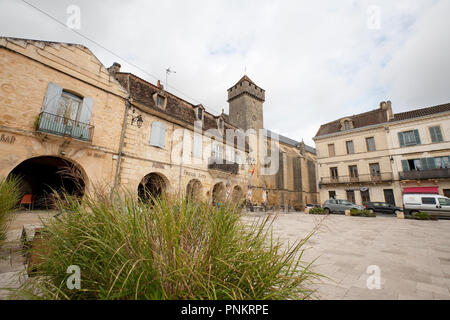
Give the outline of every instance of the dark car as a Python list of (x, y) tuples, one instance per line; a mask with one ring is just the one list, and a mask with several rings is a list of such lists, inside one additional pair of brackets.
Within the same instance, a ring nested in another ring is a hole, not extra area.
[(396, 214), (403, 211), (403, 209), (398, 207), (394, 206), (391, 204), (384, 202), (370, 202), (366, 205), (366, 209), (367, 209), (371, 212), (385, 213), (388, 214)]

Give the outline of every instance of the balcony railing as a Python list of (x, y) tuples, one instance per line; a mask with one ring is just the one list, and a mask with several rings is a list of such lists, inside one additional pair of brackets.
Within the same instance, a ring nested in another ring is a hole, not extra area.
[(53, 114), (42, 112), (40, 112), (38, 124), (36, 129), (39, 131), (63, 136), (68, 136), (77, 139), (85, 141), (92, 141), (94, 126), (71, 119)]
[(210, 158), (209, 157), (208, 165), (208, 169), (218, 170), (234, 174), (238, 174), (239, 170), (239, 164), (237, 163), (227, 163), (224, 159)]
[(441, 169), (420, 170), (416, 170), (400, 172), (400, 180), (418, 180), (435, 179), (450, 178), (450, 168), (439, 168)]
[(349, 176), (327, 177), (321, 177), (321, 184), (347, 184), (356, 183), (383, 182), (392, 181), (392, 173), (386, 172), (387, 173), (371, 174), (364, 174), (356, 176)]

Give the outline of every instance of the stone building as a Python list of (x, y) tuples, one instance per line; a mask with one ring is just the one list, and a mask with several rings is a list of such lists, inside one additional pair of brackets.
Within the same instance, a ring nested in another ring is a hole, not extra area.
[[(278, 170), (272, 174), (263, 174), (263, 168), (268, 165), (262, 161), (260, 146), (254, 143), (249, 146), (255, 151), (255, 161), (250, 168), (254, 173), (250, 179), (253, 201), (260, 204), (266, 196), (268, 205), (275, 206), (289, 206), (299, 210), (303, 210), (305, 203), (319, 203), (319, 197), (316, 176), (317, 172), (316, 161), (316, 152), (314, 148), (308, 146), (303, 143), (275, 133), (264, 128), (263, 115), (263, 104), (265, 100), (265, 91), (254, 83), (246, 74), (235, 85), (228, 89), (229, 119), (231, 123), (245, 131), (254, 130), (257, 137), (262, 136), (267, 141), (268, 157), (275, 152), (279, 154), (273, 159), (278, 162)], [(275, 149), (271, 148), (271, 141), (276, 138)]]
[(318, 155), (318, 165), (320, 196), (322, 201), (332, 198), (345, 199), (358, 204), (364, 204), (370, 201), (380, 201), (399, 206), (403, 205), (402, 196), (404, 192), (420, 192), (432, 190), (445, 195), (450, 193), (449, 181), (450, 177), (448, 162), (450, 153), (449, 135), (450, 125), (450, 104), (425, 108), (394, 114), (392, 110), (391, 101), (381, 102), (378, 109), (339, 119), (321, 126), (314, 138)]
[[(116, 173), (122, 124), (128, 95), (126, 91), (92, 53), (89, 49), (81, 45), (0, 37), (0, 176), (6, 176), (11, 173), (23, 176), (25, 184), (25, 192), (33, 195), (35, 199), (35, 207), (48, 207), (52, 189), (58, 190), (63, 187), (71, 192), (78, 193), (90, 190), (96, 185), (105, 183), (112, 184)], [(70, 166), (78, 177), (75, 182), (60, 172)]]
[[(262, 136), (269, 145), (276, 140), (273, 133), (263, 128), (263, 104), (266, 93), (245, 76), (229, 90), (230, 114), (212, 115), (201, 105), (194, 105), (166, 91), (160, 83), (154, 85), (132, 74), (121, 71), (118, 62), (106, 69), (89, 49), (81, 45), (0, 37), (0, 176), (15, 174), (23, 176), (26, 184), (26, 192), (34, 195), (36, 207), (48, 207), (51, 191), (64, 189), (80, 195), (101, 185), (110, 191), (119, 186), (143, 198), (164, 193), (187, 195), (217, 204), (227, 199), (238, 199), (250, 193), (253, 202), (259, 204), (266, 195), (269, 205), (294, 207), (301, 209), (306, 202), (318, 202), (316, 183), (315, 149), (281, 135), (272, 152), (279, 156), (279, 170), (269, 175), (261, 174), (267, 164), (261, 163), (258, 154), (263, 151), (244, 132), (248, 129), (255, 129), (254, 137)], [(72, 180), (67, 173), (68, 167), (78, 178)], [(227, 139), (230, 131), (232, 139)]]

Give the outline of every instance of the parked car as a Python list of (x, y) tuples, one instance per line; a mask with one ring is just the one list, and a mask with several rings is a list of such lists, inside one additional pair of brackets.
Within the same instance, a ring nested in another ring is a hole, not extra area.
[(394, 206), (391, 204), (384, 202), (370, 202), (366, 205), (366, 209), (368, 209), (371, 213), (374, 212), (384, 213), (391, 214), (396, 214), (403, 211), (403, 209), (399, 207)]
[(357, 210), (361, 210), (365, 209), (365, 207), (360, 205), (357, 205), (347, 200), (333, 199), (329, 199), (331, 200), (326, 200), (323, 205), (324, 210), (325, 214), (334, 213), (345, 213), (346, 210), (357, 209)]
[(443, 196), (435, 194), (404, 194), (403, 196), (404, 210), (405, 214), (412, 215), (418, 212), (425, 212), (429, 214), (434, 216), (450, 218), (450, 198)]

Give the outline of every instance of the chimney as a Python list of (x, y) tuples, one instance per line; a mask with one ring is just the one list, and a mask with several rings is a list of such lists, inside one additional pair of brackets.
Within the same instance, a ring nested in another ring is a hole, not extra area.
[(391, 103), (391, 101), (387, 100), (389, 101), (384, 102), (384, 101), (380, 103), (380, 109), (385, 110), (386, 110), (387, 120), (389, 121), (393, 119), (393, 113)]
[(162, 90), (164, 90), (164, 86), (160, 83), (160, 80), (158, 80), (157, 83), (157, 87)]
[(119, 63), (115, 62), (114, 62), (112, 66), (108, 68), (108, 70), (111, 75), (115, 75), (116, 73), (120, 72), (121, 65)]

